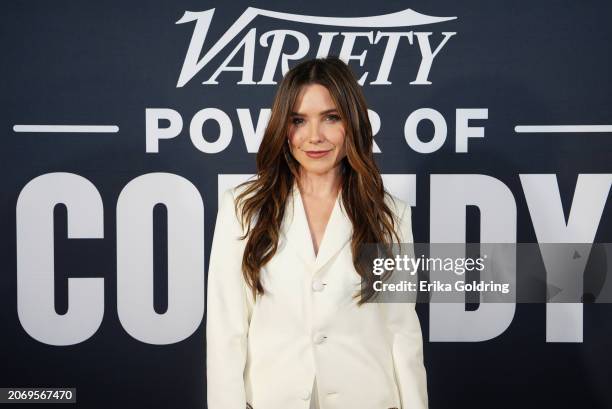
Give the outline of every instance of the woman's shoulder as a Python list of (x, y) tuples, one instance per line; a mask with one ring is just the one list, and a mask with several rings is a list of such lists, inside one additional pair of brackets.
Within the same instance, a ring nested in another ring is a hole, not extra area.
[(243, 184), (224, 189), (220, 195), (218, 212), (225, 215), (225, 217), (231, 218), (232, 222), (237, 222), (241, 227), (242, 235), (246, 230), (246, 225), (243, 225), (242, 206), (244, 202), (242, 194), (245, 193), (250, 185), (250, 183), (243, 183)]
[(220, 203), (223, 203), (223, 199), (224, 199), (229, 203), (235, 203), (239, 195), (243, 193), (246, 189), (246, 185), (240, 185), (236, 186), (233, 186), (226, 189), (222, 191)]
[(385, 202), (390, 209), (397, 218), (401, 218), (408, 206), (407, 202), (385, 190)]
[(399, 233), (402, 243), (406, 243), (413, 242), (412, 227), (412, 210), (410, 205), (405, 201), (392, 194), (389, 193), (384, 195), (389, 207), (394, 215), (399, 229), (398, 233)]
[(227, 205), (231, 205), (235, 206), (236, 202), (241, 195), (250, 187), (254, 180), (250, 179), (233, 187), (227, 188), (221, 192), (219, 201), (221, 205), (225, 204)]

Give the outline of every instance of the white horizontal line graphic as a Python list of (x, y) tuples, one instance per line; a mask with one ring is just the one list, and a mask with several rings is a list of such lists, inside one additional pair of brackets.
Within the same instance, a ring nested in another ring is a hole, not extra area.
[(514, 129), (516, 133), (578, 133), (601, 132), (607, 133), (612, 131), (612, 125), (517, 125)]
[(14, 132), (23, 132), (46, 133), (116, 133), (119, 131), (119, 127), (115, 125), (14, 125), (13, 128)]

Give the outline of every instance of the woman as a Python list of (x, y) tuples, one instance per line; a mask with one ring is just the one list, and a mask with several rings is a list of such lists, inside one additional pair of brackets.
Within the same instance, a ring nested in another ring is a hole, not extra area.
[(426, 372), (423, 364), (421, 327), (412, 303), (366, 303), (373, 295), (369, 285), (358, 295), (355, 291), (362, 282), (370, 283), (374, 278), (361, 268), (355, 257), (366, 243), (412, 243), (410, 206), (384, 191), (381, 176), (374, 161), (372, 132), (362, 91), (348, 66), (336, 57), (304, 61), (285, 74), (276, 94), (270, 118), (258, 153), (256, 178), (223, 193), (217, 218), (209, 265), (207, 301), (207, 389), (209, 409), (332, 409), (427, 409)]

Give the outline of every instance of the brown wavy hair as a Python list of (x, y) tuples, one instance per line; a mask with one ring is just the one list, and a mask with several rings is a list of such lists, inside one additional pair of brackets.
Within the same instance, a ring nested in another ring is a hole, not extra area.
[[(305, 85), (319, 84), (327, 88), (344, 123), (346, 156), (342, 160), (342, 202), (353, 225), (351, 244), (354, 268), (362, 278), (362, 288), (360, 305), (374, 296), (373, 285), (374, 275), (357, 259), (365, 243), (391, 243), (394, 235), (398, 244), (399, 239), (393, 214), (383, 199), (386, 194), (380, 173), (373, 156), (373, 140), (371, 124), (368, 117), (366, 101), (361, 88), (349, 67), (336, 56), (303, 61), (287, 72), (278, 87), (271, 110), (271, 115), (256, 157), (257, 174), (255, 179), (240, 183), (247, 188), (237, 196), (235, 212), (240, 210), (243, 229), (248, 225), (248, 229), (241, 240), (248, 238), (242, 260), (243, 277), (255, 296), (265, 293), (260, 278), (260, 270), (276, 253), (286, 203), (295, 179), (299, 178), (299, 164), (291, 155), (287, 142), (290, 113), (301, 90)], [(256, 218), (255, 224), (250, 223)]]

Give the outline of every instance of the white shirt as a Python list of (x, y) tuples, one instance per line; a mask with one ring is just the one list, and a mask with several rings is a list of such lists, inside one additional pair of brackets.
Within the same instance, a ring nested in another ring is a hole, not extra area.
[[(426, 371), (423, 364), (421, 327), (412, 303), (366, 303), (358, 308), (352, 296), (359, 289), (361, 278), (354, 268), (350, 244), (352, 225), (338, 196), (316, 256), (315, 255), (300, 191), (294, 186), (287, 203), (276, 254), (261, 270), (261, 280), (266, 293), (255, 301), (242, 275), (241, 264), (246, 241), (238, 238), (243, 233), (234, 210), (234, 201), (238, 192), (236, 188), (226, 190), (221, 198), (211, 251), (208, 276), (206, 338), (207, 360), (207, 395), (209, 409), (245, 409), (247, 402), (254, 409), (308, 409), (311, 404), (316, 405), (315, 391), (320, 409), (427, 409)], [(412, 242), (410, 206), (394, 196), (387, 202), (397, 218), (401, 242)]]

